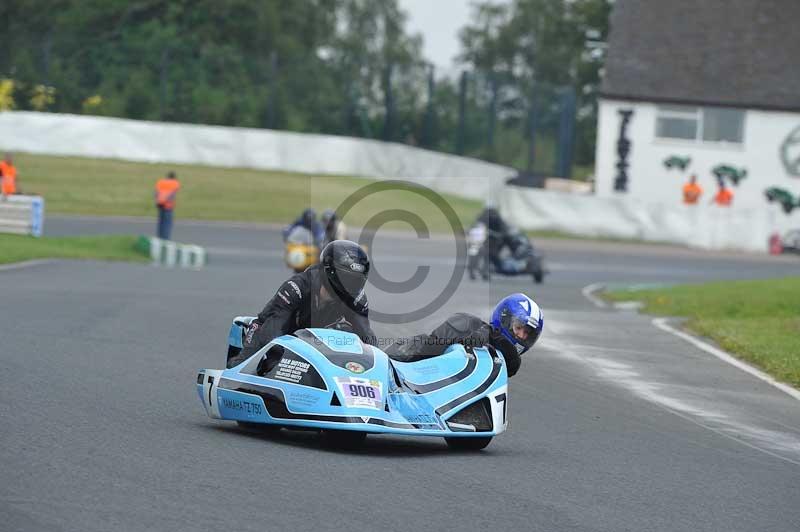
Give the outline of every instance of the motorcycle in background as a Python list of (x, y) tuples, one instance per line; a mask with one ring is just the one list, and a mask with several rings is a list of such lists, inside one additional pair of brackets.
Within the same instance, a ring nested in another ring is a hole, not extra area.
[[(483, 280), (488, 281), (492, 273), (509, 276), (531, 275), (535, 283), (541, 284), (547, 271), (544, 265), (544, 256), (535, 249), (527, 235), (518, 229), (513, 229), (506, 235), (494, 233), (487, 228), (485, 224), (477, 223), (469, 231), (467, 237), (468, 262), (467, 267), (470, 279), (475, 280), (480, 275)], [(500, 248), (499, 254), (492, 254), (492, 248)]]
[(285, 240), (285, 252), (284, 257), (286, 265), (297, 273), (304, 271), (306, 268), (319, 262), (320, 249), (314, 244), (314, 238), (311, 232), (306, 228), (302, 226), (297, 226), (290, 231)]

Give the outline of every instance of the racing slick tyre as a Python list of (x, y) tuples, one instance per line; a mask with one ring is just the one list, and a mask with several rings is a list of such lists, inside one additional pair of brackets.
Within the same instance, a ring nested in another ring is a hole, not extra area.
[(268, 424), (262, 423), (257, 423), (241, 421), (235, 421), (240, 428), (250, 432), (257, 432), (263, 434), (276, 434), (281, 430), (281, 426), (277, 425)]
[(446, 443), (451, 450), (470, 451), (478, 451), (483, 449), (488, 446), (493, 437), (489, 436), (487, 437), (468, 438), (462, 437), (445, 438)]
[(543, 266), (541, 257), (534, 255), (529, 258), (527, 266), (527, 271), (531, 274), (533, 279), (536, 284), (540, 284), (543, 282), (545, 271)]
[(339, 449), (356, 449), (363, 445), (367, 435), (365, 432), (342, 430), (335, 430), (327, 429), (322, 431), (322, 438), (325, 445), (332, 448)]
[(477, 279), (478, 263), (478, 257), (472, 255), (468, 257), (468, 262), (467, 269), (470, 280), (474, 281)]

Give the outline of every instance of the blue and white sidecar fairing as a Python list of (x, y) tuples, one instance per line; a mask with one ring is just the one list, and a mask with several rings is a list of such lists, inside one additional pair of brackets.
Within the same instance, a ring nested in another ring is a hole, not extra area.
[[(238, 366), (226, 370), (204, 369), (197, 376), (197, 393), (209, 417), (253, 424), (275, 425), (287, 428), (311, 428), (326, 431), (347, 431), (445, 437), (451, 446), (475, 449), (485, 447), (492, 437), (503, 432), (507, 426), (507, 376), (504, 359), (490, 348), (467, 349), (459, 345), (451, 346), (440, 356), (412, 363), (393, 362), (381, 349), (364, 344), (355, 334), (327, 329), (304, 329), (276, 339)], [(235, 320), (230, 337), (231, 345), (241, 341), (241, 328), (244, 322)]]

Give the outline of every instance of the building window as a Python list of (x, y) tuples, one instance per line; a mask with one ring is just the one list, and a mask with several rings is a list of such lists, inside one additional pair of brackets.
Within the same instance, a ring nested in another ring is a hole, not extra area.
[(702, 142), (723, 142), (739, 144), (743, 143), (744, 121), (745, 112), (737, 109), (666, 106), (659, 106), (657, 111), (656, 134), (657, 138), (686, 140)]
[(697, 139), (699, 117), (697, 108), (669, 107), (659, 107), (657, 118), (657, 129), (656, 133), (657, 137), (664, 138), (695, 140)]
[(744, 112), (736, 109), (712, 108), (704, 108), (702, 125), (703, 135), (702, 137), (704, 141), (721, 142), (742, 143), (743, 137), (743, 132)]

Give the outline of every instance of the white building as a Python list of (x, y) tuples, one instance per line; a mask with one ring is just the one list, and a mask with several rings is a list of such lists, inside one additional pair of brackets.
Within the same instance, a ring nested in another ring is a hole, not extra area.
[[(796, 27), (800, 16), (800, 0), (617, 0), (612, 14), (607, 61), (600, 102), (596, 162), (596, 191), (599, 196), (625, 196), (661, 203), (681, 203), (681, 188), (690, 174), (696, 174), (705, 191), (702, 204), (710, 201), (718, 186), (712, 170), (720, 164), (746, 170), (747, 176), (734, 188), (734, 207), (766, 208), (765, 189), (778, 186), (800, 196), (800, 30)], [(674, 156), (691, 159), (687, 170), (665, 167), (666, 160)], [(620, 149), (621, 134), (631, 143), (627, 158)], [(631, 112), (623, 134), (623, 112)], [(628, 164), (623, 173), (619, 167), (623, 158)]]

